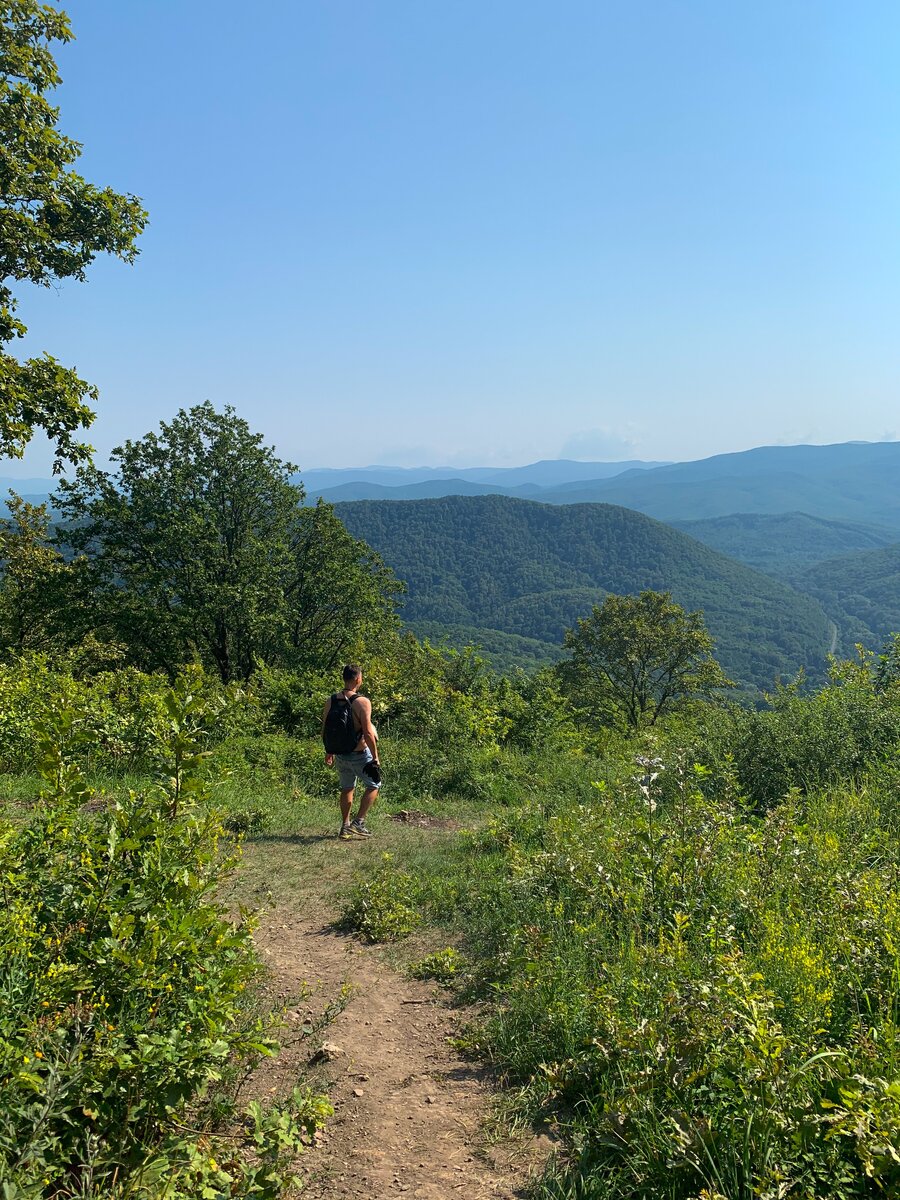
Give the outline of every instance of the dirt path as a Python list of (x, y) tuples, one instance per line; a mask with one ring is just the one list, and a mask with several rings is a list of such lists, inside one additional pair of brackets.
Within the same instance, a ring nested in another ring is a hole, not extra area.
[(315, 1068), (336, 1109), (322, 1140), (300, 1160), (307, 1181), (303, 1196), (315, 1200), (357, 1195), (375, 1200), (402, 1194), (418, 1200), (442, 1200), (463, 1195), (468, 1200), (509, 1200), (523, 1195), (529, 1179), (539, 1172), (550, 1148), (550, 1139), (529, 1137), (501, 1146), (485, 1147), (484, 1127), (491, 1101), (490, 1086), (473, 1065), (462, 1059), (449, 1043), (457, 1020), (433, 986), (400, 976), (384, 962), (377, 951), (335, 931), (333, 927), (286, 916), (283, 910), (271, 915), (258, 932), (258, 941), (283, 996), (299, 995), (305, 986), (313, 991), (289, 1013), (297, 1029), (340, 1000), (343, 985), (352, 988), (344, 1008), (316, 1040), (287, 1036), (280, 1058), (266, 1071), (267, 1091), (288, 1092), (323, 1039), (337, 1048), (332, 1059)]

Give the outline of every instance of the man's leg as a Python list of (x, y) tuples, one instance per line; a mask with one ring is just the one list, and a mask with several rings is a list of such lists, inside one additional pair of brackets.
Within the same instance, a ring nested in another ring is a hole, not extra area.
[(378, 788), (367, 788), (360, 802), (357, 819), (362, 822), (377, 798), (378, 792)]
[(347, 789), (341, 789), (340, 796), (340, 807), (343, 825), (349, 824), (353, 801), (354, 793), (354, 786)]

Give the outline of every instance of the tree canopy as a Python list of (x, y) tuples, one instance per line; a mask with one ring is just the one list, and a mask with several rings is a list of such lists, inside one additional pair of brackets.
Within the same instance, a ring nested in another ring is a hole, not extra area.
[[(91, 184), (71, 168), (81, 154), (81, 144), (58, 131), (59, 110), (46, 97), (61, 81), (50, 47), (54, 42), (65, 43), (73, 38), (67, 14), (35, 0), (7, 0), (0, 12), (0, 347), (25, 334), (27, 328), (17, 317), (13, 284), (26, 282), (45, 287), (68, 277), (84, 281), (86, 268), (99, 253), (110, 253), (130, 263), (137, 254), (135, 243), (147, 220), (138, 198)], [(48, 354), (22, 361), (0, 349), (0, 457), (21, 456), (35, 431), (41, 428), (56, 446), (57, 462), (84, 460), (88, 450), (76, 439), (77, 431), (87, 428), (94, 417), (89, 403), (97, 399), (97, 389)]]
[(180, 411), (170, 423), (113, 451), (114, 473), (83, 464), (72, 482), (62, 484), (58, 505), (68, 523), (58, 534), (70, 550), (87, 562), (95, 626), (111, 640), (127, 645), (138, 665), (172, 671), (186, 659), (197, 658), (213, 666), (224, 681), (248, 678), (258, 665), (275, 664), (332, 667), (353, 648), (394, 626), (394, 600), (400, 586), (378, 557), (349, 535), (328, 505), (302, 508), (303, 488), (290, 482), (291, 470), (230, 407), (220, 412), (208, 403)]
[(33, 505), (11, 492), (8, 504), (9, 516), (0, 520), (0, 562), (3, 566), (0, 581), (0, 646), (16, 650), (46, 649), (55, 643), (57, 616), (64, 607), (63, 593), (66, 568), (61, 554), (48, 540), (50, 516), (46, 505)]
[(562, 666), (562, 674), (580, 694), (599, 683), (601, 693), (623, 717), (629, 728), (651, 725), (682, 700), (697, 697), (709, 698), (722, 688), (733, 686), (712, 655), (713, 644), (700, 612), (688, 613), (671, 599), (671, 594), (646, 590), (635, 596), (611, 595), (566, 633), (565, 645), (570, 657)]

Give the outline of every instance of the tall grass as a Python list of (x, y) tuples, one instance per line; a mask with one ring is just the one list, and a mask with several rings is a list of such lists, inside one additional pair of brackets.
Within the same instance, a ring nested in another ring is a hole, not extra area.
[(762, 816), (725, 781), (680, 762), (649, 764), (644, 757), (618, 785), (600, 784), (576, 801), (561, 797), (482, 837), (505, 839), (506, 848), (488, 893), (465, 900), (472, 921), (468, 946), (495, 998), (478, 1043), (517, 1090), (523, 1112), (554, 1116), (565, 1128), (573, 1157), (549, 1172), (542, 1196), (599, 1200), (669, 1197), (865, 1196), (900, 1188), (900, 1089), (897, 1085), (900, 920), (898, 816), (895, 782), (884, 776), (862, 789), (836, 788), (802, 798), (794, 794)]

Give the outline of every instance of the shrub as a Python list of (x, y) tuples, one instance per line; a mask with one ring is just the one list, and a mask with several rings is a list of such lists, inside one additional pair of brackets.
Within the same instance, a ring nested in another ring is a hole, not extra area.
[[(170, 722), (164, 699), (170, 692), (170, 682), (161, 675), (148, 675), (128, 666), (83, 676), (80, 672), (81, 660), (78, 651), (51, 660), (46, 654), (29, 652), (0, 665), (0, 772), (33, 770), (35, 766), (35, 751), (39, 730), (61, 710), (71, 715), (66, 732), (65, 753), (85, 768), (122, 769), (154, 765), (167, 756)], [(209, 716), (208, 740), (213, 743), (243, 726), (255, 727), (259, 722), (258, 713), (248, 695), (235, 686), (224, 687), (197, 667), (185, 667), (176, 685), (204, 703)]]
[(326, 697), (337, 689), (335, 679), (317, 674), (302, 673), (276, 668), (262, 668), (255, 682), (257, 700), (271, 727), (286, 734), (310, 737), (318, 734), (323, 705)]
[(7, 1197), (122, 1196), (132, 1186), (147, 1196), (277, 1196), (303, 1128), (310, 1131), (328, 1110), (324, 1101), (297, 1093), (288, 1109), (248, 1111), (246, 1137), (221, 1143), (211, 1136), (202, 1108), (231, 1064), (249, 1064), (275, 1050), (271, 1026), (247, 1003), (260, 972), (247, 919), (229, 921), (214, 892), (237, 862), (234, 853), (221, 853), (223, 826), (209, 807), (204, 726), (213, 715), (204, 701), (184, 688), (161, 694), (170, 758), (160, 782), (114, 803), (93, 796), (64, 752), (80, 717), (64, 707), (36, 728), (41, 770), (48, 784), (39, 809), (27, 826), (0, 830), (0, 1173)]
[(801, 694), (796, 685), (780, 688), (769, 700), (770, 708), (759, 712), (746, 712), (738, 723), (735, 758), (742, 785), (760, 807), (775, 804), (794, 787), (805, 793), (838, 781), (860, 781), (869, 770), (893, 758), (900, 744), (900, 705), (894, 688), (888, 693), (880, 691), (867, 655), (858, 663), (835, 664), (828, 685), (810, 697)]
[(411, 966), (410, 970), (413, 976), (420, 979), (433, 979), (443, 984), (450, 984), (457, 978), (461, 968), (461, 957), (456, 949), (452, 947), (448, 947), (442, 950), (434, 952)]
[(370, 942), (386, 942), (399, 940), (409, 935), (422, 918), (416, 907), (417, 887), (412, 876), (394, 868), (391, 854), (384, 854), (379, 866), (370, 877), (357, 883), (351, 890), (343, 915), (344, 923)]
[(467, 898), (467, 912), (479, 911), (474, 946), (495, 1008), (478, 1041), (520, 1087), (521, 1102), (531, 1114), (548, 1109), (567, 1125), (576, 1160), (550, 1172), (539, 1195), (569, 1200), (694, 1200), (698, 1197), (817, 1196), (860, 1198), (900, 1187), (900, 1109), (892, 1082), (898, 1075), (895, 1023), (900, 1000), (897, 806), (892, 775), (878, 789), (814, 791), (755, 817), (729, 779), (716, 781), (713, 770), (641, 755), (626, 778), (606, 780), (579, 804), (529, 809), (506, 827), (504, 862), (489, 881), (470, 876), (485, 898)]

